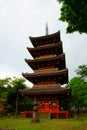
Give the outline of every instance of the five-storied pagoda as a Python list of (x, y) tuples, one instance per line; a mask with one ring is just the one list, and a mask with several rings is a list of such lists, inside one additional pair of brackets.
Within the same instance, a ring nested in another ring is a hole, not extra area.
[[(48, 35), (48, 31), (46, 31), (46, 35), (45, 36), (35, 37), (30, 37), (30, 40), (33, 46), (33, 48), (27, 48), (31, 55), (32, 55), (33, 59), (25, 59), (25, 62), (32, 68), (34, 72), (32, 73), (22, 73), (23, 77), (27, 79), (29, 81), (33, 83), (33, 87), (31, 89), (27, 90), (20, 90), (19, 93), (23, 95), (26, 95), (33, 99), (36, 99), (39, 105), (38, 106), (38, 113), (43, 114), (49, 113), (50, 114), (50, 118), (55, 118), (57, 119), (62, 117), (69, 118), (69, 114), (68, 111), (64, 110), (65, 109), (61, 110), (61, 101), (65, 100), (64, 99), (69, 97), (71, 93), (71, 89), (69, 88), (61, 87), (61, 85), (68, 83), (68, 70), (66, 67), (65, 59), (65, 55), (63, 52), (63, 45), (61, 41), (60, 35), (60, 31), (59, 31), (56, 33)], [(32, 118), (33, 116), (33, 111), (26, 111), (25, 110), (24, 115), (26, 118), (27, 114), (32, 114)]]

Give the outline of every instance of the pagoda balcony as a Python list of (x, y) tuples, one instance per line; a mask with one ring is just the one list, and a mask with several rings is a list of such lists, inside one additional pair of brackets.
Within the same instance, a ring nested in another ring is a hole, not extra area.
[(57, 57), (57, 55), (51, 54), (47, 54), (49, 55), (44, 55), (34, 58), (37, 59), (44, 59), (45, 61), (45, 59)]
[(39, 72), (43, 73), (41, 72), (47, 72), (58, 71), (58, 68), (52, 67), (51, 66), (49, 67), (42, 68), (40, 69), (34, 70), (35, 73), (41, 73)]
[(60, 84), (56, 83), (54, 84), (50, 83), (50, 82), (49, 80), (49, 84), (43, 84), (45, 83), (41, 84), (33, 85), (33, 88), (38, 88), (36, 89), (43, 88), (57, 88), (61, 86)]

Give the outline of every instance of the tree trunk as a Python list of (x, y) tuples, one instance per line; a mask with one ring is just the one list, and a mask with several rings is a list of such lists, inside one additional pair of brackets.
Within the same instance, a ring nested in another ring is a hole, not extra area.
[(77, 107), (77, 113), (79, 113), (80, 112), (79, 105)]
[(18, 115), (18, 101), (19, 97), (17, 93), (16, 102), (16, 115)]

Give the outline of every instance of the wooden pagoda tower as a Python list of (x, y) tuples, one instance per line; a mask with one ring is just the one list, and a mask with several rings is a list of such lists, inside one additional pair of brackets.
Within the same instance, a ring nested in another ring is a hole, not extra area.
[[(31, 55), (32, 55), (33, 59), (25, 59), (25, 62), (32, 68), (34, 72), (32, 73), (22, 73), (23, 77), (27, 79), (29, 81), (33, 83), (33, 87), (31, 89), (27, 90), (20, 90), (19, 93), (23, 95), (26, 95), (34, 99), (34, 97), (37, 101), (39, 105), (38, 106), (38, 112), (41, 113), (50, 113), (50, 117), (53, 118), (60, 118), (62, 114), (65, 118), (69, 118), (69, 114), (68, 111), (62, 110), (61, 109), (61, 105), (60, 105), (62, 100), (70, 96), (71, 92), (71, 89), (69, 88), (61, 87), (61, 85), (68, 83), (68, 70), (66, 67), (65, 59), (65, 55), (63, 52), (63, 46), (60, 37), (60, 31), (59, 31), (56, 33), (44, 36), (36, 37), (30, 37), (30, 40), (33, 46), (33, 48), (31, 48), (27, 47), (28, 50)], [(33, 117), (33, 112), (26, 111), (25, 110), (24, 115), (26, 118), (27, 114), (32, 114)]]

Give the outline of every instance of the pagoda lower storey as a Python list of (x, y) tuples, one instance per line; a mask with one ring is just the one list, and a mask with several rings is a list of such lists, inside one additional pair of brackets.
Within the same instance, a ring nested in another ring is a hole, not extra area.
[[(67, 111), (61, 110), (63, 111), (60, 110), (59, 101), (57, 100), (47, 100), (49, 101), (45, 100), (39, 100), (38, 102), (40, 103), (40, 107), (39, 105), (38, 108), (39, 117), (42, 118), (57, 119), (63, 118), (68, 119), (69, 117), (69, 112)], [(34, 118), (34, 112), (32, 111), (24, 111), (24, 116), (25, 118), (28, 117)]]
[[(61, 104), (61, 100), (62, 101), (65, 99), (69, 98), (69, 97), (71, 93), (71, 89), (69, 88), (64, 88), (61, 87), (57, 88), (50, 88), (50, 90), (47, 88), (35, 89), (35, 88), (28, 90), (30, 91), (24, 90), (20, 90), (19, 93), (20, 94), (27, 96), (28, 96), (33, 99), (35, 98), (37, 100), (38, 104), (38, 111), (40, 119), (42, 118), (57, 119), (63, 118), (68, 119), (69, 117), (69, 111), (68, 113), (67, 108), (66, 106), (66, 110)], [(25, 119), (26, 117), (30, 117), (32, 118), (34, 117), (34, 113), (32, 109), (32, 111), (28, 111), (26, 110), (25, 109), (24, 114)], [(67, 107), (67, 101), (66, 103), (65, 103)]]

